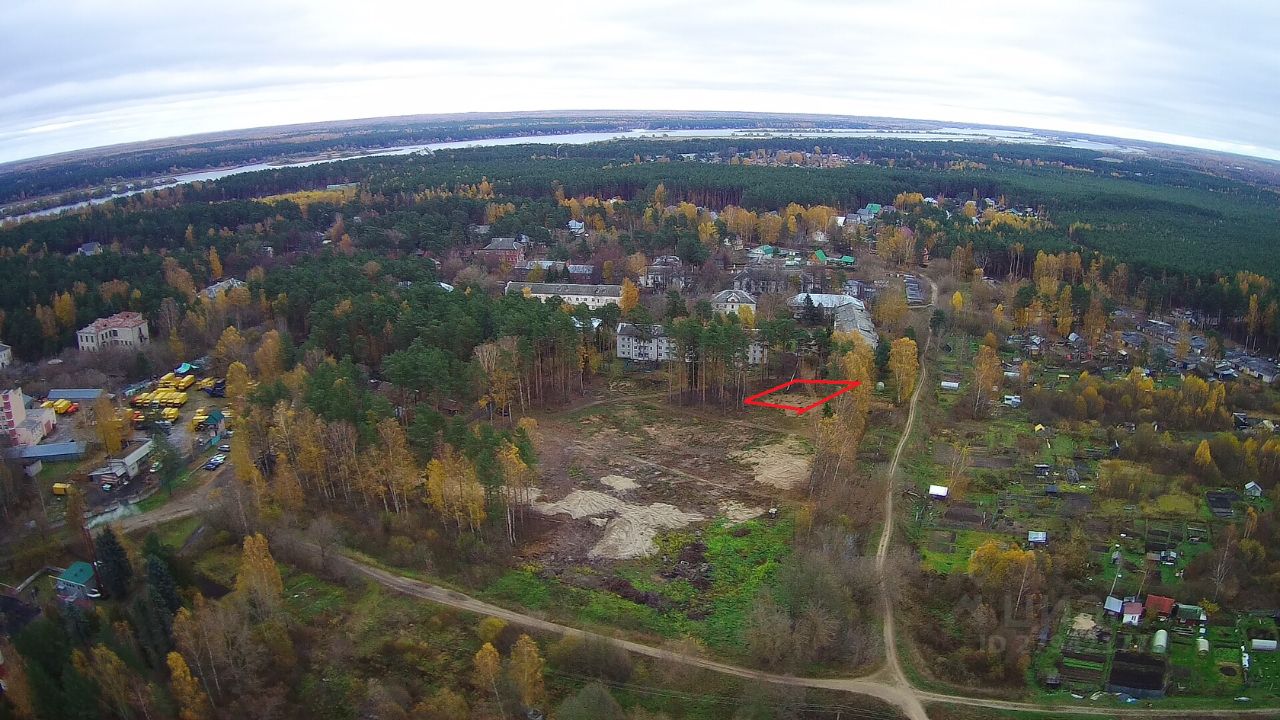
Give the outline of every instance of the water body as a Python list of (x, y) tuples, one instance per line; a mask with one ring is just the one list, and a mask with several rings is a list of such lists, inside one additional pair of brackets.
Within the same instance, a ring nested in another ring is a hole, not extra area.
[(1100, 141), (1072, 138), (1067, 140), (1026, 130), (946, 127), (930, 130), (830, 129), (801, 130), (785, 129), (697, 129), (658, 131), (640, 129), (614, 132), (595, 132), (534, 136), (518, 136), (413, 145), (346, 155), (316, 158), (304, 161), (256, 163), (228, 168), (202, 170), (174, 176), (172, 181), (0, 219), (0, 224), (17, 223), (34, 218), (50, 216), (145, 192), (194, 182), (211, 181), (237, 174), (281, 168), (300, 167), (351, 159), (426, 153), (437, 150), (529, 144), (583, 144), (619, 139), (656, 138), (737, 138), (750, 139), (783, 138), (807, 139), (840, 138), (895, 139), (923, 141), (979, 141), (1056, 146), (1128, 153), (1143, 152), (1137, 148)]

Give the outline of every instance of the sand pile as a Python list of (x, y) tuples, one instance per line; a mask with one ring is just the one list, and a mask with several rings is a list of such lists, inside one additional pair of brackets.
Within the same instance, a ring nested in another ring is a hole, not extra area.
[(810, 450), (791, 437), (780, 442), (730, 454), (728, 457), (753, 467), (755, 481), (785, 490), (802, 484), (809, 474)]
[(656, 552), (655, 537), (660, 530), (681, 528), (693, 522), (704, 519), (701, 514), (684, 512), (674, 506), (663, 503), (657, 503), (647, 506), (630, 506), (605, 526), (604, 536), (588, 554), (592, 557), (602, 557), (612, 559), (630, 559), (648, 556)]
[[(686, 512), (664, 502), (647, 505), (631, 504), (605, 493), (589, 490), (574, 490), (561, 500), (553, 502), (533, 501), (532, 508), (537, 512), (548, 515), (566, 514), (575, 519), (588, 518), (589, 523), (605, 529), (602, 538), (589, 552), (589, 556), (612, 559), (629, 559), (649, 556), (657, 550), (654, 540), (659, 531), (680, 528), (705, 518), (698, 513)], [(639, 486), (626, 477), (609, 476), (601, 481), (623, 490)], [(541, 492), (534, 488), (531, 493), (536, 498)]]
[[(610, 495), (600, 492), (588, 490), (574, 490), (561, 500), (551, 503), (533, 502), (532, 506), (535, 511), (548, 515), (567, 514), (576, 519), (620, 511), (628, 507), (627, 503)], [(537, 496), (536, 490), (533, 496)]]
[(721, 514), (732, 523), (739, 523), (757, 517), (763, 513), (765, 509), (758, 507), (749, 507), (744, 504), (734, 500), (727, 500), (719, 503), (718, 508)]
[(633, 479), (623, 476), (613, 474), (600, 478), (600, 482), (618, 492), (623, 492), (638, 488), (639, 484)]

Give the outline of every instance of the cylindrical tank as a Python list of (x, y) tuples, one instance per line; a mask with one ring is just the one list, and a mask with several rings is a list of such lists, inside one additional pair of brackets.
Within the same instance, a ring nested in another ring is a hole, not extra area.
[(1152, 644), (1152, 654), (1165, 654), (1168, 647), (1168, 631), (1161, 629), (1155, 633)]
[(1208, 655), (1210, 651), (1210, 644), (1207, 638), (1201, 637), (1198, 638), (1196, 643), (1197, 647), (1197, 654), (1202, 657)]

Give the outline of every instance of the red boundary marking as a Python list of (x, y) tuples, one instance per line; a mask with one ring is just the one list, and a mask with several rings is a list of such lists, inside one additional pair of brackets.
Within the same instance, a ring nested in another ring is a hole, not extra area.
[[(861, 381), (805, 379), (798, 379), (789, 381), (743, 399), (744, 404), (748, 405), (796, 411), (800, 415), (820, 406), (833, 399), (861, 385)], [(774, 393), (794, 385), (838, 385), (842, 388), (826, 396), (807, 406), (801, 406), (761, 401), (760, 398)]]

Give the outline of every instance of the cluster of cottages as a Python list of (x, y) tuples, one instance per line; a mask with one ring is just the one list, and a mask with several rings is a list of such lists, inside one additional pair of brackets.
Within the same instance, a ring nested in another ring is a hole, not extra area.
[[(1220, 361), (1208, 356), (1210, 344), (1205, 335), (1193, 334), (1187, 337), (1188, 353), (1186, 357), (1175, 362), (1179, 369), (1222, 380), (1233, 380), (1243, 376), (1249, 376), (1268, 384), (1275, 382), (1280, 375), (1280, 364), (1273, 358), (1265, 358), (1250, 354), (1239, 348), (1226, 348)], [(1137, 324), (1137, 329), (1121, 332), (1122, 345), (1131, 349), (1138, 349), (1150, 346), (1163, 346), (1172, 358), (1175, 349), (1183, 337), (1173, 323), (1157, 319), (1148, 319)], [(1189, 314), (1185, 311), (1174, 318)]]

